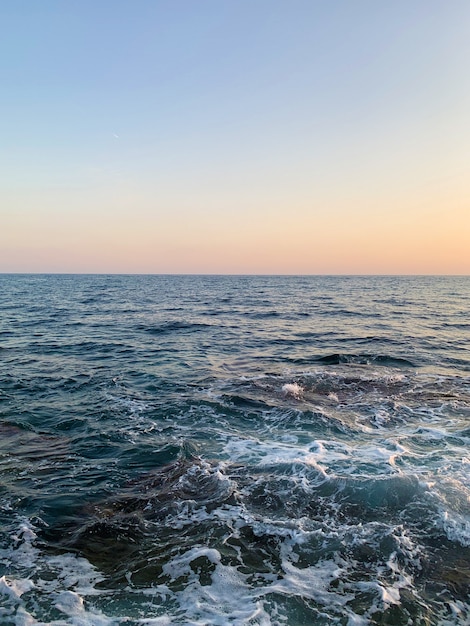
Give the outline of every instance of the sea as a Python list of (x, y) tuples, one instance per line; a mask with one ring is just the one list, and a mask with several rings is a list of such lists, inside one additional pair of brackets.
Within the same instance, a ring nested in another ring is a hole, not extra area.
[(0, 275), (0, 279), (0, 624), (4, 626), (153, 626), (184, 625), (290, 626), (331, 625), (457, 626), (470, 625), (470, 277), (368, 276)]

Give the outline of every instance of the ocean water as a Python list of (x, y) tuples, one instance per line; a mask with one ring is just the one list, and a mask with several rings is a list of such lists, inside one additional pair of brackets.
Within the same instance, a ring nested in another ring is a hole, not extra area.
[(0, 622), (1, 626), (222, 625), (470, 625), (470, 277), (261, 277), (0, 275)]

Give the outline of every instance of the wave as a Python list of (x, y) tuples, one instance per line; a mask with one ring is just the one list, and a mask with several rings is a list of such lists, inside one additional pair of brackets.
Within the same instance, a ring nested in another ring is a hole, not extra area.
[(364, 353), (353, 354), (343, 353), (335, 353), (320, 357), (312, 358), (312, 361), (327, 365), (351, 364), (364, 365), (376, 365), (390, 367), (407, 367), (414, 368), (418, 366), (408, 359), (387, 355)]
[[(155, 532), (159, 532), (163, 540), (170, 541), (175, 532), (175, 520), (185, 511), (201, 510), (206, 515), (217, 508), (235, 504), (234, 483), (226, 476), (218, 465), (213, 465), (193, 455), (183, 446), (173, 450), (172, 455), (177, 458), (129, 481), (105, 499), (84, 506), (75, 514), (74, 519), (56, 527), (48, 527), (41, 532), (41, 538), (59, 550), (70, 550), (84, 556), (103, 571), (124, 576), (128, 569), (130, 559), (142, 560), (142, 550), (147, 543), (155, 548)], [(193, 535), (197, 535), (200, 531), (194, 530)]]
[(179, 321), (174, 321), (170, 322), (167, 322), (154, 326), (141, 325), (137, 326), (137, 329), (152, 335), (160, 335), (169, 334), (180, 331), (200, 331), (208, 328), (212, 328), (213, 324), (198, 323)]
[(276, 318), (281, 316), (281, 315), (278, 311), (272, 310), (271, 311), (261, 312), (252, 312), (248, 313), (248, 317), (251, 319), (256, 319), (254, 320), (263, 319)]

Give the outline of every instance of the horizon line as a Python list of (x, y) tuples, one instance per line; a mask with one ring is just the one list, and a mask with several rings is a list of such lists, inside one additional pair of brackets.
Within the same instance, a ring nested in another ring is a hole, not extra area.
[(469, 273), (454, 274), (448, 273), (437, 274), (435, 273), (369, 273), (354, 273), (350, 274), (346, 273), (244, 273), (228, 272), (224, 273), (200, 272), (56, 272), (0, 271), (0, 275), (7, 276), (17, 275), (18, 276), (166, 276), (223, 277), (470, 277)]

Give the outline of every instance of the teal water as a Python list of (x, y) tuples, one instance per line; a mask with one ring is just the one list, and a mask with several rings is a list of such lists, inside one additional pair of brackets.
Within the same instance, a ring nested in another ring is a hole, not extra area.
[(0, 275), (0, 624), (7, 626), (55, 625), (95, 626), (188, 624), (249, 625), (457, 625), (470, 623), (470, 279), (466, 277), (263, 277)]

